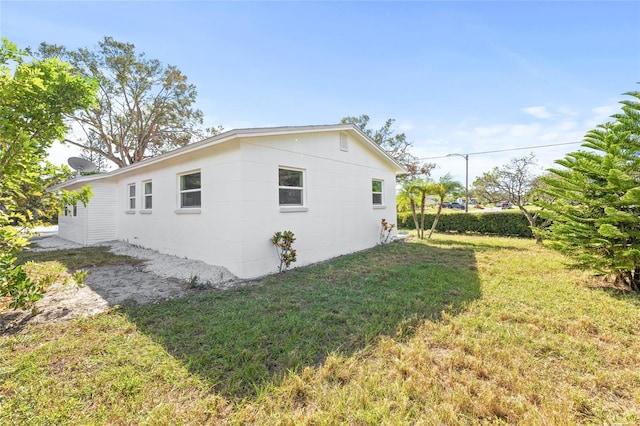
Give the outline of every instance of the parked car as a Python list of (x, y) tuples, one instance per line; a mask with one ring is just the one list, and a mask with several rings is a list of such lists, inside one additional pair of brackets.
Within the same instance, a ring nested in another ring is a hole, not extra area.
[(512, 207), (511, 203), (507, 202), (503, 202), (500, 207), (503, 209), (510, 209)]
[(447, 208), (451, 208), (451, 202), (446, 202), (446, 201), (442, 203), (442, 207)]
[(460, 209), (464, 210), (465, 208), (466, 207), (462, 204), (457, 202), (454, 202), (450, 203), (450, 208), (456, 209)]

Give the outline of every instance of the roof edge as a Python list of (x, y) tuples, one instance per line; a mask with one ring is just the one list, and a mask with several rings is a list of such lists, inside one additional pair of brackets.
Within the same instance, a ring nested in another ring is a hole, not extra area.
[(145, 160), (104, 173), (78, 177), (51, 187), (51, 192), (82, 182), (89, 182), (102, 179), (152, 165), (184, 154), (239, 138), (267, 136), (281, 134), (312, 133), (326, 131), (345, 131), (355, 135), (369, 146), (372, 150), (394, 166), (396, 175), (407, 173), (406, 169), (394, 158), (377, 144), (357, 126), (351, 123), (341, 124), (313, 125), (248, 128), (233, 129), (201, 140)]

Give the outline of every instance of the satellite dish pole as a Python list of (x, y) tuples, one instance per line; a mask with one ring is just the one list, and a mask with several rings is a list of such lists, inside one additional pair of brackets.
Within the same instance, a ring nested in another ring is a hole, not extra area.
[(77, 171), (77, 176), (80, 176), (82, 172), (91, 172), (97, 170), (97, 166), (91, 162), (83, 158), (77, 157), (71, 157), (67, 160), (70, 167)]

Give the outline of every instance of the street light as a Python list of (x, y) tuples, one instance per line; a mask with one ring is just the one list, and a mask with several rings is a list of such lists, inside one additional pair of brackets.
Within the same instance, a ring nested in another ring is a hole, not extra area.
[(447, 155), (447, 157), (458, 156), (459, 156), (465, 159), (466, 165), (466, 172), (465, 177), (466, 175), (465, 186), (465, 212), (468, 213), (468, 204), (469, 200), (468, 191), (468, 162), (469, 154), (464, 154), (452, 153)]

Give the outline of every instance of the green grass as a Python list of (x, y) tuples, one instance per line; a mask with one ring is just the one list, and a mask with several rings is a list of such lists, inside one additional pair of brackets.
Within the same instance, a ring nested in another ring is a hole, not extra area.
[(225, 292), (214, 291), (157, 305), (137, 306), (71, 322), (33, 326), (18, 335), (0, 337), (0, 424), (481, 424), (636, 424), (640, 422), (640, 296), (588, 285), (592, 280), (586, 275), (565, 269), (562, 258), (528, 240), (462, 236), (438, 236), (431, 241), (389, 245), (265, 279), (261, 284)]
[(374, 344), (381, 334), (401, 338), (411, 335), (414, 328), (424, 319), (437, 319), (444, 308), (454, 313), (467, 301), (479, 296), (479, 285), (472, 250), (436, 250), (420, 244), (396, 244), (340, 258), (325, 264), (295, 270), (265, 279), (261, 285), (222, 292), (212, 292), (198, 298), (178, 299), (165, 304), (134, 307), (125, 311), (129, 319), (145, 333), (152, 336), (195, 373), (216, 385), (217, 390), (226, 396), (240, 398), (254, 395), (258, 387), (277, 382), (288, 371), (321, 364), (329, 353), (352, 354), (368, 345)]

